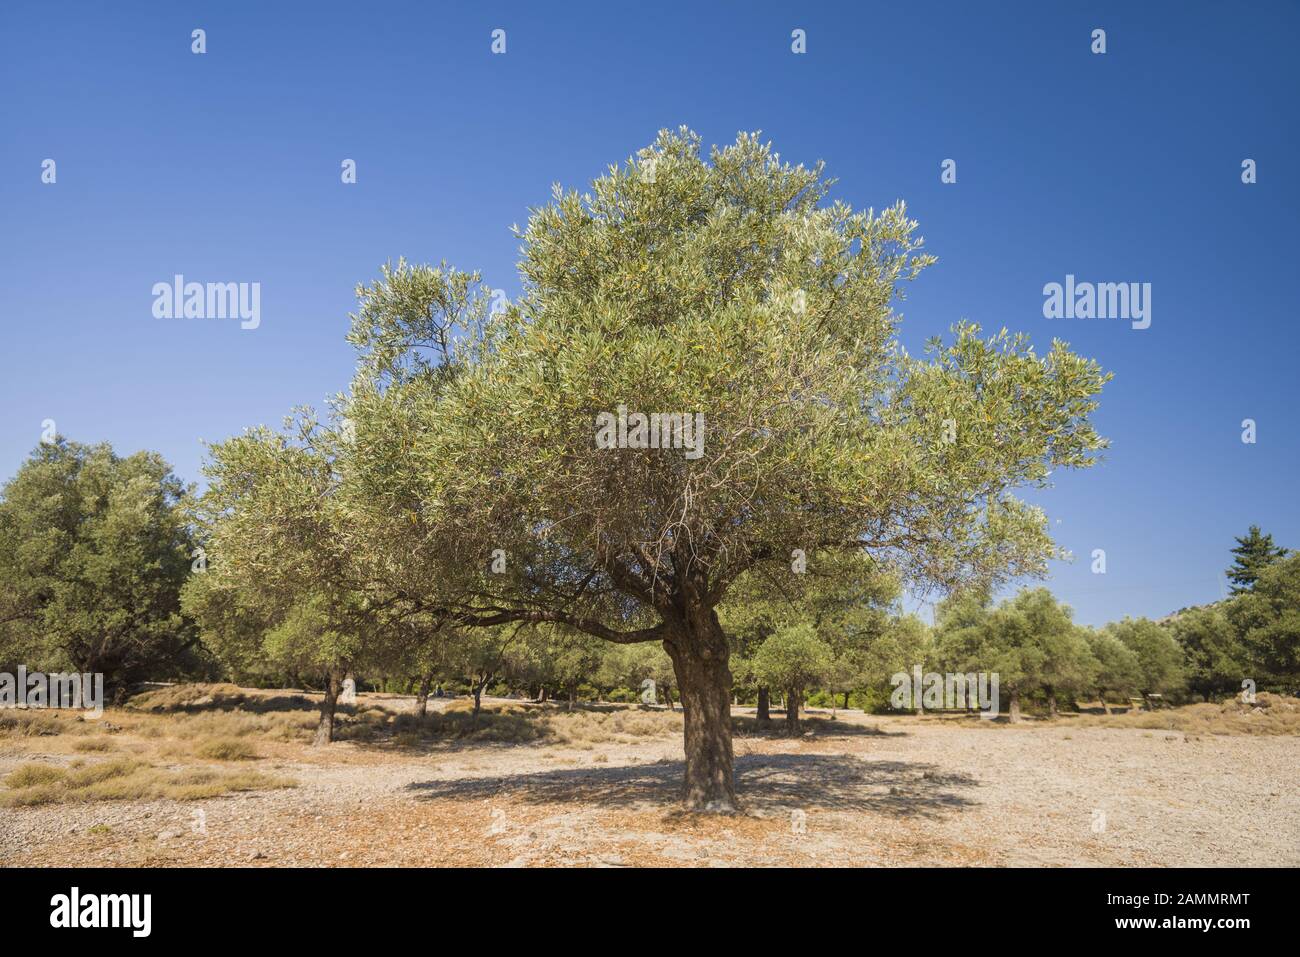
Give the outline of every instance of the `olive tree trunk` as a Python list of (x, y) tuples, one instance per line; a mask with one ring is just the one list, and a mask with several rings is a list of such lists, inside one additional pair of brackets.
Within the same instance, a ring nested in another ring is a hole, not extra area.
[(756, 717), (759, 723), (765, 725), (770, 722), (770, 693), (767, 686), (761, 686), (758, 688), (757, 711)]
[(331, 743), (334, 739), (335, 716), (338, 697), (341, 691), (344, 672), (340, 671), (330, 671), (327, 676), (324, 696), (321, 707), (319, 722), (312, 742), (313, 746), (319, 746)]
[(432, 683), (432, 675), (425, 675), (421, 679), (416, 701), (417, 713), (420, 718), (424, 718), (427, 714), (427, 708), (428, 698)]
[(1019, 691), (1014, 689), (1010, 692), (1009, 715), (1008, 719), (1010, 723), (1018, 723), (1021, 719), (1020, 702)]
[(797, 736), (800, 730), (799, 711), (802, 699), (802, 689), (788, 689), (786, 693), (786, 728), (788, 733), (793, 736)]
[(731, 812), (737, 809), (734, 780), (734, 766), (730, 712), (732, 679), (729, 667), (729, 646), (717, 617), (710, 607), (696, 607), (688, 612), (680, 626), (663, 644), (673, 663), (677, 688), (683, 706), (685, 759), (684, 802), (689, 811)]

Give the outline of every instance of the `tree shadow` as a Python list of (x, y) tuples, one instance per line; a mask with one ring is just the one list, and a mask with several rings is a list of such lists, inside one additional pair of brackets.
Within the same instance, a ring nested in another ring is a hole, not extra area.
[[(870, 811), (906, 818), (930, 818), (977, 804), (968, 794), (980, 783), (968, 774), (946, 771), (932, 764), (891, 761), (867, 761), (843, 755), (810, 754), (742, 755), (735, 761), (737, 793), (745, 811), (784, 814), (792, 809)], [(501, 797), (532, 804), (579, 804), (636, 809), (675, 810), (681, 796), (684, 762), (663, 760), (655, 763), (617, 767), (562, 769), (523, 774), (415, 782), (406, 787), (420, 799), (480, 800)]]
[[(876, 725), (859, 724), (826, 716), (801, 717), (799, 737), (809, 737), (824, 739), (844, 737), (907, 737), (906, 731), (887, 731)], [(732, 720), (733, 733), (738, 736), (769, 738), (788, 738), (784, 714), (780, 709), (774, 709), (772, 718), (766, 723), (759, 722), (757, 718), (741, 715), (733, 715)]]

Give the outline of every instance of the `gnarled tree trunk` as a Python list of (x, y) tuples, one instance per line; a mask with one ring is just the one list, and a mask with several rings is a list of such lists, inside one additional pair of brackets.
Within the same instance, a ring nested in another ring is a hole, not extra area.
[(1108, 704), (1105, 698), (1105, 690), (1103, 689), (1098, 692), (1101, 705), (1105, 714), (1109, 715), (1112, 713)]
[(683, 802), (690, 811), (732, 812), (738, 807), (735, 791), (730, 709), (732, 678), (729, 668), (729, 646), (717, 617), (711, 608), (699, 606), (689, 610), (681, 626), (663, 644), (673, 663), (684, 714), (684, 738), (686, 765)]
[(757, 712), (757, 720), (760, 724), (767, 725), (770, 721), (770, 693), (768, 687), (764, 686), (758, 687)]
[(799, 689), (789, 689), (786, 693), (786, 728), (788, 733), (793, 736), (798, 735), (800, 730), (799, 717), (799, 711), (803, 692)]
[(344, 672), (340, 670), (329, 672), (327, 677), (324, 698), (322, 702), (319, 722), (312, 742), (313, 746), (321, 746), (332, 742), (334, 738), (335, 715), (338, 697), (341, 691)]
[(428, 698), (432, 682), (432, 675), (425, 675), (421, 679), (416, 703), (418, 716), (423, 719), (427, 714), (427, 706)]

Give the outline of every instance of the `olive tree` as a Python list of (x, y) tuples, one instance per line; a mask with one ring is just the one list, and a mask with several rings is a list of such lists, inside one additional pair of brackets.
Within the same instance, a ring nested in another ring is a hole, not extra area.
[(1053, 468), (1088, 466), (1103, 443), (1087, 420), (1106, 375), (1058, 341), (1040, 356), (1025, 337), (964, 324), (914, 358), (898, 342), (900, 288), (931, 262), (902, 203), (866, 213), (833, 199), (822, 166), (790, 165), (752, 134), (704, 155), (697, 135), (662, 132), (654, 144), (595, 180), (586, 192), (557, 190), (521, 230), (520, 295), (507, 305), (471, 273), (401, 264), (364, 289), (351, 337), (362, 357), (351, 413), (357, 417), (357, 521), (400, 594), (420, 601), (429, 567), (462, 579), (442, 607), (467, 627), (547, 620), (617, 643), (660, 642), (672, 661), (685, 712), (685, 803), (691, 809), (734, 809), (730, 645), (717, 612), (736, 578), (757, 567), (786, 570), (796, 552), (863, 551), (902, 581), (938, 586), (1039, 573), (1054, 552), (1043, 513), (1015, 497), (1017, 487), (1045, 485)]
[(108, 686), (120, 686), (144, 677), (171, 676), (185, 669), (198, 637), (181, 613), (180, 590), (190, 571), (194, 543), (181, 504), (186, 489), (159, 454), (145, 451), (122, 457), (106, 444), (85, 445), (60, 438), (38, 447), (0, 491), (0, 664), (103, 674)]
[(755, 654), (751, 666), (758, 680), (769, 686), (781, 689), (786, 697), (786, 731), (793, 735), (799, 732), (799, 712), (806, 690), (824, 681), (833, 670), (835, 658), (830, 645), (818, 636), (816, 628), (807, 622), (781, 628), (762, 643)]

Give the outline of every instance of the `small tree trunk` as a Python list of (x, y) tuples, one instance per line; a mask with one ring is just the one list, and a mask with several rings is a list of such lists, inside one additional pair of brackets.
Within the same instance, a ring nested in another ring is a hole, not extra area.
[(426, 675), (421, 678), (416, 704), (418, 717), (423, 718), (427, 715), (427, 705), (429, 693), (432, 683), (432, 675)]
[(800, 730), (799, 717), (799, 709), (802, 695), (799, 690), (791, 689), (786, 692), (786, 728), (788, 733), (793, 736), (798, 735)]
[(1046, 691), (1048, 710), (1048, 714), (1050, 718), (1055, 718), (1058, 714), (1058, 706), (1056, 693), (1054, 686), (1047, 686)]
[(684, 741), (686, 764), (684, 786), (684, 803), (688, 810), (729, 813), (736, 810), (730, 706), (732, 681), (728, 664), (730, 649), (715, 612), (701, 604), (687, 609), (682, 628), (665, 641), (664, 646), (672, 660), (684, 711)]
[(1014, 689), (1010, 692), (1009, 713), (1009, 723), (1018, 723), (1021, 719), (1019, 691)]
[(843, 709), (848, 710), (850, 706), (850, 692), (845, 690), (843, 697)]
[(566, 711), (572, 711), (574, 707), (576, 698), (576, 691), (572, 686), (569, 690), (566, 706)]
[(758, 687), (757, 710), (757, 720), (760, 724), (765, 726), (770, 723), (770, 693), (768, 687), (764, 686)]
[(666, 683), (663, 685), (664, 699), (670, 711), (674, 711), (673, 688), (671, 684)]
[(1105, 690), (1103, 689), (1098, 692), (1101, 705), (1105, 714), (1109, 715), (1112, 713), (1108, 704), (1105, 698)]
[(476, 682), (473, 688), (473, 696), (474, 702), (472, 714), (472, 727), (477, 727), (481, 710), (481, 701), (482, 693), (487, 683), (486, 679), (480, 682)]
[(327, 675), (325, 691), (321, 707), (319, 722), (312, 742), (313, 746), (320, 746), (331, 743), (334, 739), (335, 716), (337, 701), (342, 686), (343, 672), (331, 670)]

